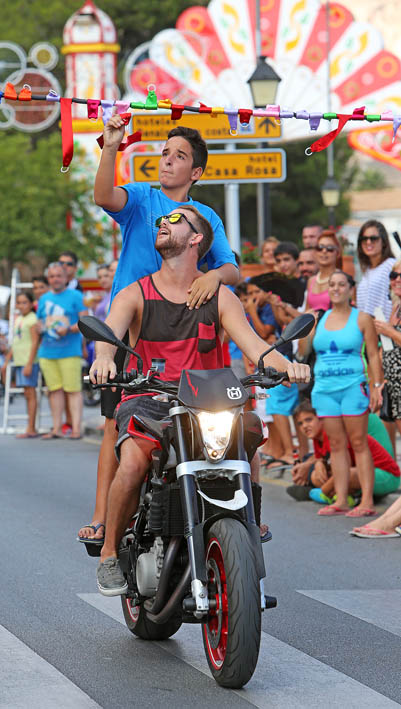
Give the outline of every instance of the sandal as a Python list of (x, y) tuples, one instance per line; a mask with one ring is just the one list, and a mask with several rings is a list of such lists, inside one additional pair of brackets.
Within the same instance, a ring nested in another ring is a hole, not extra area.
[(346, 513), (346, 516), (356, 518), (361, 517), (365, 517), (374, 516), (377, 514), (375, 509), (366, 508), (362, 508), (358, 506)]
[[(76, 541), (83, 543), (89, 543), (97, 545), (104, 545), (104, 533), (102, 538), (88, 538), (77, 536)], [(97, 525), (87, 524), (88, 525), (83, 525), (82, 529), (85, 528), (89, 528), (93, 530), (95, 535), (102, 526), (105, 529), (104, 523), (98, 523)]]
[(371, 527), (369, 525), (365, 525), (361, 527), (356, 527), (348, 533), (351, 535), (362, 538), (382, 538), (380, 539), (389, 538), (397, 538), (400, 536), (395, 532), (387, 532), (383, 530), (379, 530)]
[(333, 504), (332, 505), (328, 505), (319, 510), (317, 514), (323, 516), (329, 516), (346, 515), (348, 514), (347, 509), (343, 509)]

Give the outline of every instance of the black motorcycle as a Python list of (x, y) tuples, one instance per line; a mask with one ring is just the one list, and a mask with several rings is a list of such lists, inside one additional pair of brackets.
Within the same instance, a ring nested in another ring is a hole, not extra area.
[[(128, 582), (128, 592), (121, 597), (124, 617), (131, 632), (143, 639), (164, 640), (174, 635), (183, 623), (201, 623), (205, 653), (212, 675), (221, 686), (239, 689), (251, 679), (257, 663), (261, 632), (261, 611), (276, 604), (276, 598), (261, 596), (260, 590), (265, 571), (260, 532), (261, 486), (250, 481), (250, 462), (263, 438), (262, 423), (256, 414), (243, 411), (249, 395), (245, 388), (254, 386), (269, 388), (281, 383), (287, 375), (263, 366), (263, 358), (272, 348), (261, 355), (257, 373), (239, 380), (230, 369), (197, 371), (183, 370), (178, 386), (160, 379), (156, 366), (143, 375), (141, 358), (133, 350), (118, 339), (106, 324), (89, 315), (79, 321), (80, 332), (93, 339), (108, 342), (136, 355), (138, 371), (122, 373), (106, 386), (119, 386), (129, 394), (155, 392), (155, 396), (170, 403), (169, 418), (158, 422), (136, 414), (131, 421), (131, 428), (155, 439), (156, 443), (138, 511), (123, 538), (119, 551), (120, 564)], [(312, 315), (302, 315), (291, 323), (275, 345), (305, 336), (315, 323)], [(99, 546), (86, 543), (88, 553), (93, 556), (101, 554)]]

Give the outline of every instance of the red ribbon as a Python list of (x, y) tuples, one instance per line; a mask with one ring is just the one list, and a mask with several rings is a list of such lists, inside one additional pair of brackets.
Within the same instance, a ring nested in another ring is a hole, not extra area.
[(209, 107), (201, 102), (200, 101), (199, 112), (200, 113), (211, 113), (212, 109), (213, 108)]
[(72, 98), (60, 98), (61, 118), (62, 145), (63, 159), (63, 171), (67, 171), (72, 159), (74, 147), (73, 144), (72, 116), (71, 111)]
[(171, 120), (179, 120), (182, 118), (182, 114), (185, 107), (182, 105), (172, 104), (171, 107)]
[(354, 109), (354, 110), (352, 115), (346, 114), (338, 114), (338, 119), (339, 123), (337, 128), (321, 138), (315, 141), (310, 147), (311, 153), (322, 151), (332, 143), (342, 130), (346, 123), (350, 120), (362, 120), (364, 116), (365, 107), (364, 107)]
[[(138, 131), (128, 136), (127, 140), (120, 143), (118, 150), (122, 152), (129, 146), (134, 143), (141, 141), (142, 135), (141, 131)], [(131, 113), (123, 113), (119, 115), (127, 126), (131, 119), (132, 115)], [(103, 135), (97, 138), (97, 142), (102, 150), (104, 144), (104, 140)]]
[(98, 109), (100, 105), (100, 100), (88, 99), (87, 100), (87, 109), (88, 119), (97, 119), (98, 117)]
[(17, 98), (17, 94), (13, 84), (9, 82), (8, 82), (4, 90), (4, 98), (7, 99), (16, 100)]
[(23, 101), (28, 101), (32, 100), (32, 93), (30, 88), (24, 87), (20, 92), (18, 96), (18, 100)]

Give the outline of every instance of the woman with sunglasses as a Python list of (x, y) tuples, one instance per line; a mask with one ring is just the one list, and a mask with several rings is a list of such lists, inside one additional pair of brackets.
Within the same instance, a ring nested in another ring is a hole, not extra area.
[(328, 291), (328, 286), (329, 280), (333, 272), (342, 265), (341, 252), (340, 245), (334, 231), (328, 228), (322, 232), (318, 239), (316, 250), (316, 258), (319, 268), (317, 274), (309, 279), (307, 286), (307, 309), (311, 309), (316, 311), (321, 310), (327, 311), (330, 306), (330, 299)]
[[(312, 404), (321, 419), (330, 443), (331, 457), (331, 466), (337, 498), (335, 503), (322, 508), (318, 514), (325, 516), (344, 515), (355, 517), (372, 516), (375, 512), (373, 502), (375, 475), (367, 438), (368, 412), (377, 410), (381, 402), (381, 388), (383, 377), (377, 343), (377, 337), (371, 317), (350, 306), (354, 283), (352, 278), (339, 269), (330, 276), (328, 286), (329, 296), (332, 306), (323, 316), (317, 325), (313, 345), (316, 355), (316, 363), (314, 369), (314, 384), (312, 392)], [(360, 504), (349, 511), (348, 496), (350, 473), (350, 459), (348, 451), (348, 441), (353, 449), (358, 476), (362, 491)], [(364, 362), (361, 356), (362, 343), (365, 341), (373, 378), (368, 396)]]
[(359, 263), (363, 273), (362, 278), (357, 288), (357, 308), (373, 316), (376, 308), (380, 306), (387, 321), (391, 313), (391, 302), (388, 295), (388, 284), (389, 274), (393, 267), (395, 262), (387, 232), (383, 224), (375, 220), (369, 220), (363, 224), (359, 232), (357, 250)]

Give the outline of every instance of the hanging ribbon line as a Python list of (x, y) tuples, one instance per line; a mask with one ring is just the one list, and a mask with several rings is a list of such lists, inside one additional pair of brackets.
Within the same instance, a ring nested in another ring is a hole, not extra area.
[(63, 164), (61, 170), (63, 172), (67, 172), (70, 164), (72, 160), (74, 148), (73, 143), (72, 114), (71, 110), (72, 98), (60, 98), (61, 122), (62, 142)]
[[(273, 118), (277, 121), (293, 119), (307, 121), (311, 131), (317, 131), (322, 120), (338, 120), (337, 128), (317, 140), (305, 151), (307, 155), (322, 151), (332, 143), (341, 132), (348, 121), (393, 122), (393, 143), (401, 123), (401, 115), (393, 115), (392, 110), (386, 110), (379, 114), (365, 114), (365, 107), (355, 108), (352, 114), (343, 114), (314, 112), (310, 113), (304, 109), (295, 111), (275, 105), (269, 105), (258, 109), (210, 107), (199, 101), (199, 106), (187, 106), (173, 103), (168, 97), (158, 100), (155, 90), (149, 86), (146, 102), (136, 102), (105, 100), (85, 99), (73, 97), (68, 99), (60, 97), (52, 88), (47, 95), (32, 95), (31, 88), (26, 84), (18, 94), (13, 84), (8, 82), (3, 91), (0, 91), (0, 99), (27, 101), (45, 101), (60, 102), (61, 114), (64, 172), (68, 169), (73, 153), (73, 141), (71, 111), (71, 103), (87, 104), (88, 119), (98, 120), (99, 107), (102, 108), (102, 119), (105, 126), (115, 111), (123, 117), (127, 126), (133, 115), (127, 112), (128, 107), (135, 110), (148, 110), (166, 109), (171, 111), (171, 120), (177, 121), (182, 118), (184, 112), (207, 114), (213, 119), (222, 114), (227, 115), (227, 131), (232, 135), (237, 134), (238, 119), (243, 126), (249, 125), (252, 116)], [(118, 147), (121, 152), (133, 143), (141, 140), (141, 134), (137, 131)], [(103, 135), (96, 140), (103, 148)]]

